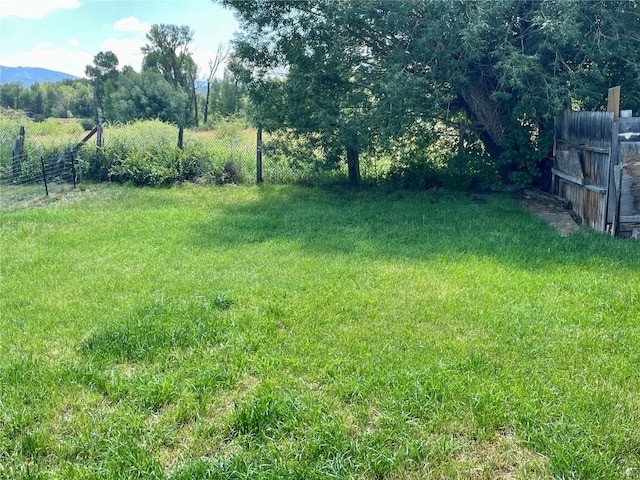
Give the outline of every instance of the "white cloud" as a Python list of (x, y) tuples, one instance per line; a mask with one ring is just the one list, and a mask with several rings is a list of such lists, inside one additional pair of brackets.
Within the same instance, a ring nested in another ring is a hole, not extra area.
[(151, 26), (148, 22), (142, 22), (135, 17), (131, 16), (131, 17), (122, 18), (114, 23), (113, 29), (117, 31), (125, 31), (146, 33), (150, 30)]
[(131, 65), (136, 71), (140, 71), (143, 56), (141, 52), (141, 48), (146, 42), (142, 39), (120, 39), (111, 37), (103, 41), (100, 45), (100, 51), (111, 51), (116, 54), (119, 61), (119, 68), (121, 68), (125, 65)]
[(80, 0), (0, 0), (0, 18), (15, 16), (26, 18), (43, 18), (53, 11), (60, 9), (75, 9), (80, 7)]
[(78, 39), (74, 37), (75, 38), (70, 38), (67, 43), (70, 46), (75, 47), (79, 47), (80, 45), (80, 43)]
[(7, 54), (3, 53), (2, 60), (2, 65), (11, 66), (39, 67), (66, 73), (80, 77), (84, 77), (84, 70), (85, 66), (92, 63), (93, 59), (93, 55), (87, 52), (77, 50), (65, 47), (55, 46), (48, 42), (41, 42), (32, 49), (28, 51), (24, 51)]

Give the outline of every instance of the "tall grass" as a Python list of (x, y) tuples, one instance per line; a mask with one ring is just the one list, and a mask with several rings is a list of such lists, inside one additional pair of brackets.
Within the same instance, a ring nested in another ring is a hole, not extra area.
[(229, 181), (244, 182), (253, 180), (255, 175), (255, 134), (239, 119), (220, 122), (214, 130), (209, 131), (185, 130), (182, 150), (178, 149), (178, 127), (155, 120), (136, 121), (128, 124), (108, 126), (104, 131), (104, 149), (96, 155), (89, 154), (86, 161), (90, 177), (99, 180), (131, 181), (138, 185), (148, 185), (169, 184), (176, 181), (200, 179), (206, 182), (217, 182), (229, 176), (229, 171), (233, 171), (233, 178)]
[(19, 112), (10, 112), (3, 109), (0, 115), (0, 169), (10, 168), (13, 149), (21, 127), (25, 127), (26, 132), (24, 150), (25, 154), (29, 157), (39, 158), (41, 154), (46, 157), (63, 150), (68, 149), (70, 145), (75, 145), (83, 138), (85, 131), (80, 121), (64, 119), (51, 119), (41, 122), (36, 122)]
[[(105, 125), (103, 136), (104, 149), (95, 149), (95, 137), (87, 142), (86, 146), (76, 151), (76, 156), (80, 161), (86, 178), (96, 181), (112, 180), (154, 185), (198, 178), (206, 182), (214, 182), (226, 179), (233, 173), (232, 182), (255, 182), (255, 167), (256, 143), (255, 130), (249, 127), (244, 120), (234, 118), (221, 121), (211, 130), (185, 130), (183, 150), (178, 149), (178, 127), (156, 120), (143, 120), (125, 124)], [(49, 119), (43, 122), (35, 122), (17, 112), (3, 111), (0, 121), (0, 168), (4, 170), (3, 178), (9, 174), (13, 148), (21, 126), (26, 126), (25, 165), (32, 159), (36, 171), (40, 156), (56, 159), (71, 147), (77, 145), (86, 134), (81, 121)]]
[(0, 214), (0, 331), (0, 476), (7, 478), (362, 478), (555, 478), (634, 479), (640, 474), (640, 356), (640, 288), (640, 243), (584, 232), (563, 239), (508, 198), (432, 192), (341, 191), (294, 187), (253, 187), (137, 189), (100, 185), (40, 208)]

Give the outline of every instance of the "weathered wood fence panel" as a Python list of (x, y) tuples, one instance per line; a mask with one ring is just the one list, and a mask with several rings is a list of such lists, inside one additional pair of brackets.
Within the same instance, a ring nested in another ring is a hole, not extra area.
[(634, 229), (640, 229), (640, 142), (625, 142), (620, 144), (619, 157), (619, 162), (621, 174), (620, 185), (619, 216), (619, 230), (622, 235), (630, 235)]
[(555, 194), (571, 202), (573, 211), (582, 218), (583, 224), (600, 231), (609, 231), (626, 235), (640, 225), (640, 146), (640, 117), (614, 118), (613, 112), (576, 112), (567, 109), (555, 119), (555, 164), (553, 170), (553, 186)]
[(582, 218), (583, 224), (598, 230), (604, 230), (607, 222), (607, 195), (610, 179), (611, 148), (613, 132), (613, 114), (605, 112), (576, 112), (567, 110), (556, 118), (555, 130), (556, 136), (555, 144), (556, 162), (553, 172), (554, 193), (570, 201), (576, 214)]

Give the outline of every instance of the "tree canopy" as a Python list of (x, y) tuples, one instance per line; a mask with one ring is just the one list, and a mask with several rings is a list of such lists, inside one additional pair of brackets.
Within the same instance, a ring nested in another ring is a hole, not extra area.
[(193, 38), (193, 31), (187, 26), (181, 26), (170, 24), (154, 24), (147, 35), (148, 43), (141, 50), (144, 56), (143, 61), (143, 70), (159, 71), (170, 84), (176, 89), (181, 86), (188, 87), (188, 72), (194, 63), (192, 55), (189, 49)]
[(94, 95), (93, 103), (94, 105), (94, 122), (99, 123), (104, 116), (104, 105), (105, 89), (113, 89), (118, 77), (118, 72), (117, 68), (119, 61), (116, 55), (111, 51), (100, 52), (94, 57), (92, 65), (87, 65), (85, 69), (85, 74), (91, 81), (93, 85)]
[(348, 154), (351, 183), (356, 183), (357, 152), (378, 139), (400, 139), (419, 124), (448, 123), (461, 131), (469, 129), (492, 157), (504, 182), (530, 181), (542, 176), (543, 159), (550, 151), (554, 116), (570, 101), (586, 109), (602, 109), (608, 86), (621, 85), (626, 107), (640, 108), (640, 3), (636, 0), (585, 1), (565, 0), (354, 0), (263, 1), (220, 0), (235, 11), (243, 29), (234, 43), (256, 111), (256, 120), (270, 129), (290, 128), (300, 137), (321, 137), (328, 159), (338, 152)]
[(208, 75), (202, 80), (190, 49), (194, 33), (188, 26), (159, 24), (152, 26), (147, 37), (148, 43), (142, 48), (143, 58), (143, 69), (137, 73), (130, 65), (119, 69), (119, 58), (111, 51), (99, 52), (85, 68), (86, 79), (65, 80), (58, 82), (36, 83), (24, 88), (20, 82), (13, 82), (0, 85), (0, 106), (23, 111), (38, 121), (50, 117), (78, 117), (93, 120), (85, 124), (108, 122), (125, 122), (140, 119), (157, 119), (178, 124), (182, 127), (202, 121), (211, 125), (219, 118), (243, 113), (246, 93), (238, 75), (225, 69), (223, 78), (216, 78), (216, 71), (224, 66), (224, 61), (231, 51), (228, 47), (220, 46), (218, 54), (210, 62)]

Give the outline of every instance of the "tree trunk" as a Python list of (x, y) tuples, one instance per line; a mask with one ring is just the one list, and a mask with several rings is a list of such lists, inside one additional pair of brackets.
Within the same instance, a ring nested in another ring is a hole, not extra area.
[(94, 122), (97, 126), (100, 122), (99, 114), (99, 110), (98, 91), (97, 80), (94, 80), (93, 91), (93, 106)]
[(197, 99), (197, 95), (195, 83), (195, 75), (192, 79), (192, 97), (194, 108), (194, 114), (195, 126), (198, 127), (199, 125), (198, 110)]
[(357, 142), (357, 140), (348, 142), (346, 149), (347, 159), (348, 173), (348, 177), (349, 185), (353, 188), (358, 188), (360, 184), (360, 176), (359, 153)]
[(477, 130), (485, 132), (489, 135), (493, 143), (497, 145), (501, 145), (504, 135), (504, 129), (501, 120), (497, 102), (491, 99), (485, 88), (480, 81), (470, 85), (464, 85), (459, 89), (459, 93), (462, 99), (469, 116)]
[(209, 80), (207, 83), (207, 87), (205, 99), (204, 112), (204, 124), (206, 125), (208, 118), (209, 101), (210, 93), (210, 89), (211, 83)]
[(512, 163), (503, 164), (498, 162), (500, 157), (506, 150), (502, 144), (504, 137), (504, 128), (500, 116), (497, 103), (490, 98), (486, 90), (480, 81), (471, 85), (464, 85), (458, 90), (461, 101), (464, 107), (476, 133), (483, 144), (487, 152), (498, 164), (498, 172), (504, 184), (510, 184), (512, 181), (510, 174), (517, 169), (517, 165)]

